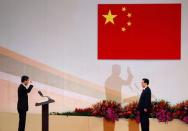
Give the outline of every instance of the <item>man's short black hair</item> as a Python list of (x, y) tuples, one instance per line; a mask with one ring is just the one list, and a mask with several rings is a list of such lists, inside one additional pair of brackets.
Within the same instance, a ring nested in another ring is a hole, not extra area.
[(22, 83), (28, 80), (30, 78), (28, 76), (24, 75), (21, 77), (21, 81)]
[(145, 84), (149, 85), (149, 79), (145, 78), (141, 79), (145, 82), (143, 83), (147, 83)]

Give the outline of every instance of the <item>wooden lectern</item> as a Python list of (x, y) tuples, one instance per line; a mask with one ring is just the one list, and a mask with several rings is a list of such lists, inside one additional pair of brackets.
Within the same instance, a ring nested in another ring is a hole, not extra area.
[(47, 96), (43, 96), (42, 92), (40, 91), (38, 91), (39, 95), (42, 97), (47, 97), (48, 99), (48, 100), (43, 102), (37, 103), (36, 102), (35, 106), (42, 106), (42, 131), (48, 131), (49, 129), (49, 104), (55, 102), (54, 100)]

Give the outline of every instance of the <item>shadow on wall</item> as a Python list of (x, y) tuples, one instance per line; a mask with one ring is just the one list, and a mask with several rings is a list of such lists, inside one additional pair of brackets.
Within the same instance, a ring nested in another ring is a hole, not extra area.
[(129, 67), (127, 68), (128, 78), (126, 79), (124, 79), (120, 77), (121, 71), (121, 66), (117, 64), (113, 64), (115, 65), (112, 65), (112, 71), (110, 76), (106, 79), (105, 84), (105, 95), (107, 100), (115, 100), (117, 102), (121, 103), (122, 101), (122, 99), (121, 90), (123, 86), (129, 86), (131, 89), (132, 91), (131, 83), (132, 85), (133, 76)]

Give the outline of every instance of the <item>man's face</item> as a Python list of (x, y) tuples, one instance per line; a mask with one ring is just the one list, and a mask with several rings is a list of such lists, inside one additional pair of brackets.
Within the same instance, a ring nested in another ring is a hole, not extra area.
[(144, 83), (143, 79), (141, 83), (141, 84), (144, 89), (147, 85), (148, 84)]
[(25, 81), (24, 80), (24, 85), (28, 85), (30, 80), (29, 79)]

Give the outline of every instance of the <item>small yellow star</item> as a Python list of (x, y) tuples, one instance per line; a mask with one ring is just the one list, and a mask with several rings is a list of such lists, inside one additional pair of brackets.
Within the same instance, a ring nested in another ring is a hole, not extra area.
[(125, 32), (127, 30), (125, 29), (127, 28), (123, 27), (121, 28), (122, 32)]
[(132, 15), (133, 14), (129, 13), (127, 15), (128, 18), (132, 17)]
[(130, 26), (133, 24), (129, 21), (128, 23), (127, 21), (127, 25)]
[(127, 9), (124, 7), (122, 7), (122, 11), (125, 12)]
[(106, 18), (105, 24), (106, 24), (110, 22), (113, 24), (114, 24), (114, 18), (118, 15), (112, 15), (111, 11), (110, 9), (107, 15), (104, 15), (102, 16)]

